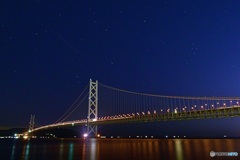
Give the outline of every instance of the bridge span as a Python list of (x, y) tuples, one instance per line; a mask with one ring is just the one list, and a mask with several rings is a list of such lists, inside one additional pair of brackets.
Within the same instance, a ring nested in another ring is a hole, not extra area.
[[(90, 80), (90, 83), (85, 88), (82, 93), (70, 108), (54, 123), (34, 128), (34, 123), (35, 117), (31, 117), (29, 129), (24, 135), (29, 135), (38, 131), (51, 128), (72, 126), (79, 125), (86, 125), (88, 134), (94, 133), (93, 134), (97, 135), (97, 125), (132, 123), (139, 123), (163, 121), (172, 121), (198, 119), (233, 117), (240, 116), (240, 97), (199, 97), (169, 96), (152, 94), (148, 94), (124, 90), (112, 87)], [(83, 103), (84, 99), (87, 103), (88, 111), (86, 119), (72, 120), (67, 120), (71, 114), (76, 112), (76, 109), (80, 106), (83, 112)], [(87, 88), (89, 89), (87, 93)]]
[(114, 124), (135, 123), (155, 122), (158, 121), (164, 121), (185, 120), (197, 119), (216, 118), (224, 118), (240, 116), (240, 106), (233, 106), (231, 107), (225, 107), (208, 110), (202, 110), (190, 111), (175, 113), (158, 113), (155, 111), (152, 113), (149, 112), (145, 114), (144, 112), (133, 114), (127, 114), (103, 117), (101, 117), (96, 120), (97, 119), (92, 119), (89, 121), (86, 119), (70, 121), (63, 122), (61, 123), (51, 124), (39, 127), (32, 130), (31, 132), (39, 131), (40, 130), (59, 127), (63, 127), (79, 125), (93, 125)]

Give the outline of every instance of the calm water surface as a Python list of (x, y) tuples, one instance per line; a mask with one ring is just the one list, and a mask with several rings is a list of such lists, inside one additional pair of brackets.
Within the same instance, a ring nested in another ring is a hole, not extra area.
[(236, 157), (210, 157), (210, 151), (221, 152), (237, 152), (240, 154), (240, 139), (85, 139), (87, 140), (79, 139), (37, 139), (25, 140), (19, 139), (15, 140), (11, 139), (0, 139), (0, 159), (3, 160), (70, 160), (108, 160), (108, 159), (113, 160), (120, 159), (124, 160), (129, 159), (149, 160), (164, 159), (170, 160), (172, 159), (183, 160), (187, 159), (192, 160), (203, 159), (201, 160), (212, 159), (240, 159), (240, 156)]

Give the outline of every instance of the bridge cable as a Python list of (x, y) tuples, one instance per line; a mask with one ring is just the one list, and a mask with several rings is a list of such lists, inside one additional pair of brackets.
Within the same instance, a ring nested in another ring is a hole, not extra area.
[(68, 118), (80, 105), (83, 101), (88, 95), (87, 93), (84, 97), (74, 109), (63, 119), (59, 122), (61, 122)]
[(54, 122), (54, 124), (59, 122), (63, 120), (61, 120), (74, 106), (76, 102), (77, 104), (77, 102), (83, 94), (85, 91), (89, 86), (89, 84), (87, 85), (86, 86), (83, 91), (82, 91), (80, 95), (74, 102), (71, 106), (59, 119)]
[(150, 94), (138, 92), (135, 92), (126, 90), (113, 87), (100, 83), (97, 83), (102, 86), (113, 90), (117, 90), (122, 92), (134, 94), (139, 94), (145, 96), (152, 96), (156, 97), (169, 98), (176, 98), (187, 99), (202, 100), (215, 100), (219, 99), (224, 100), (230, 100), (228, 99), (235, 100), (239, 100), (239, 97), (213, 97), (215, 96), (211, 97), (205, 97), (207, 96), (198, 97), (182, 96), (168, 96), (164, 95)]

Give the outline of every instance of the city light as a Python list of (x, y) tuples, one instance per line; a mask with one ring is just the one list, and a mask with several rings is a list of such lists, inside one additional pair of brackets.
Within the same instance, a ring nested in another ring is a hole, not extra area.
[(28, 139), (28, 135), (24, 135), (23, 137), (24, 139)]
[(84, 138), (88, 137), (88, 134), (86, 133), (84, 134), (83, 135)]
[(14, 136), (15, 139), (18, 139), (19, 137), (19, 135), (15, 133)]

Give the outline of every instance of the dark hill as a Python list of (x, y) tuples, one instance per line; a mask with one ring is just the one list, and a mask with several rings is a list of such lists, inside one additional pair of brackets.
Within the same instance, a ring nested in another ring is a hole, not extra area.
[(14, 134), (18, 133), (16, 134), (22, 133), (28, 129), (25, 128), (11, 128), (13, 129), (4, 130), (0, 130), (0, 136), (14, 136)]

